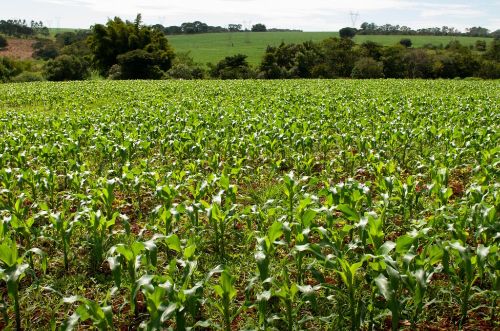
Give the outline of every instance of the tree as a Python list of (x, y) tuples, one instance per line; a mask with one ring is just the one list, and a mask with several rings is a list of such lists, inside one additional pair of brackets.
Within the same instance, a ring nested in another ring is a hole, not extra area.
[(59, 54), (59, 50), (55, 42), (49, 39), (40, 39), (34, 43), (33, 46), (34, 51), (33, 53), (33, 57), (37, 59), (47, 60), (56, 58)]
[(500, 38), (495, 38), (488, 46), (487, 50), (485, 54), (485, 58), (499, 62), (500, 62)]
[(150, 53), (141, 49), (137, 49), (126, 53), (118, 55), (117, 59), (121, 69), (121, 79), (158, 79), (162, 77), (163, 73), (158, 64), (158, 57), (157, 53)]
[(266, 25), (259, 23), (254, 25), (253, 25), (251, 29), (252, 32), (266, 32), (267, 30)]
[(228, 26), (228, 30), (231, 32), (240, 32), (242, 28), (242, 25), (240, 24), (229, 24)]
[(357, 32), (357, 29), (349, 27), (345, 27), (339, 30), (339, 34), (341, 38), (346, 38), (350, 39), (354, 38)]
[(96, 24), (92, 29), (91, 34), (88, 40), (94, 66), (105, 76), (107, 72), (113, 65), (118, 63), (118, 56), (134, 50), (141, 49), (149, 53), (156, 53), (153, 57), (158, 61), (157, 65), (163, 70), (168, 70), (175, 55), (164, 34), (156, 29), (141, 24), (141, 17), (139, 14), (134, 22), (124, 21), (117, 17), (112, 20), (108, 20), (106, 25)]
[(365, 41), (360, 45), (360, 49), (361, 55), (365, 57), (369, 57), (375, 59), (376, 61), (380, 60), (380, 59), (382, 55), (383, 46), (375, 42), (371, 41)]
[(328, 76), (324, 76), (325, 78), (346, 77), (350, 77), (353, 68), (358, 56), (354, 50), (355, 43), (351, 39), (343, 38), (341, 39), (337, 38), (328, 38), (320, 44), (325, 66), (323, 71), (323, 75), (328, 72)]
[(475, 49), (478, 51), (482, 52), (486, 51), (487, 46), (486, 41), (482, 40), (477, 40), (475, 44)]
[(4, 36), (0, 35), (0, 49), (2, 49), (8, 46), (8, 42), (6, 38)]
[(395, 45), (383, 49), (381, 59), (383, 63), (384, 73), (385, 78), (405, 78), (405, 63), (404, 58), (406, 51), (404, 47), (400, 45)]
[(236, 54), (238, 55), (229, 56), (220, 61), (216, 66), (212, 68), (211, 72), (211, 76), (215, 78), (226, 79), (244, 79), (253, 78), (254, 74), (246, 60), (247, 56), (242, 54)]
[(495, 61), (486, 60), (482, 61), (479, 69), (477, 73), (477, 76), (488, 79), (499, 79), (500, 77), (500, 63), (496, 61)]
[(52, 81), (60, 81), (81, 80), (85, 79), (89, 74), (89, 65), (82, 59), (75, 56), (67, 55), (61, 55), (53, 60), (49, 60), (45, 66), (44, 74), (47, 80)]
[(352, 71), (351, 76), (352, 78), (365, 79), (384, 78), (383, 67), (383, 63), (375, 60), (369, 57), (363, 57), (356, 62)]
[(489, 30), (485, 28), (481, 27), (472, 27), (467, 29), (466, 30), (468, 35), (474, 37), (487, 37), (489, 34)]
[(405, 54), (403, 58), (406, 65), (406, 78), (431, 78), (433, 73), (433, 64), (434, 62), (431, 53), (423, 49), (417, 49), (413, 50), (410, 50)]
[(399, 44), (405, 47), (405, 48), (409, 48), (412, 47), (412, 43), (411, 39), (407, 38), (404, 38), (399, 41)]

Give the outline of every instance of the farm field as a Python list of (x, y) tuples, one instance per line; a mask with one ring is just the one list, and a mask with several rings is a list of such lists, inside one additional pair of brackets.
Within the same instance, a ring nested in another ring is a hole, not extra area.
[(46, 329), (245, 330), (458, 330), (493, 330), (499, 328), (500, 273), (499, 170), (500, 81), (340, 80), (282, 81), (97, 81), (0, 85), (0, 328)]
[[(216, 63), (225, 57), (241, 53), (248, 56), (248, 62), (253, 65), (259, 65), (268, 45), (277, 46), (282, 42), (289, 43), (301, 43), (307, 41), (313, 41), (318, 42), (331, 37), (338, 37), (338, 32), (276, 32), (246, 33), (221, 33), (190, 35), (173, 35), (167, 37), (177, 52), (189, 52), (195, 61), (202, 64), (206, 64), (207, 62)], [(407, 36), (359, 35), (354, 38), (355, 42), (359, 44), (368, 40), (376, 42), (386, 46), (397, 44), (402, 38), (410, 38), (413, 43), (413, 47), (421, 47), (427, 44), (432, 44), (438, 46), (441, 44), (444, 46), (453, 40), (458, 40), (465, 45), (474, 45), (477, 40), (486, 40), (489, 42), (490, 38), (457, 37), (441, 36)]]

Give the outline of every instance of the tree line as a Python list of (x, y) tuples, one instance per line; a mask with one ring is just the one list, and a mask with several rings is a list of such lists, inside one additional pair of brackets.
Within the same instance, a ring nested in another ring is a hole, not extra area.
[(359, 29), (355, 29), (357, 34), (364, 35), (417, 35), (440, 36), (459, 36), (482, 37), (500, 37), (500, 29), (490, 32), (487, 28), (479, 27), (475, 27), (467, 28), (465, 32), (463, 32), (453, 27), (444, 26), (440, 27), (434, 27), (415, 29), (405, 26), (387, 24), (381, 25), (377, 25), (374, 23), (363, 22)]
[(170, 26), (164, 26), (160, 24), (151, 25), (153, 29), (160, 31), (167, 35), (197, 34), (208, 33), (216, 33), (239, 32), (302, 32), (302, 30), (284, 29), (272, 28), (268, 29), (265, 24), (261, 23), (254, 24), (250, 29), (244, 28), (242, 24), (228, 24), (227, 27), (217, 26), (212, 26), (207, 24), (200, 21), (195, 21), (193, 22), (187, 22), (183, 23), (179, 26), (174, 25)]
[(104, 24), (96, 24), (89, 30), (61, 33), (50, 39), (39, 39), (34, 45), (34, 57), (44, 61), (43, 74), (31, 72), (35, 65), (28, 61), (16, 61), (3, 58), (0, 62), (0, 81), (50, 80), (54, 81), (96, 78), (123, 79), (277, 79), (304, 78), (464, 78), (469, 77), (500, 78), (500, 38), (494, 38), (489, 44), (479, 40), (473, 48), (465, 46), (454, 40), (444, 47), (427, 46), (422, 48), (411, 48), (411, 39), (405, 38), (395, 45), (385, 46), (369, 41), (359, 44), (354, 43), (350, 28), (340, 30), (342, 38), (334, 37), (318, 42), (293, 43), (267, 47), (260, 64), (254, 67), (248, 64), (246, 55), (240, 54), (226, 57), (215, 64), (198, 64), (186, 53), (175, 53), (163, 31), (154, 26), (143, 25), (140, 14), (134, 21), (125, 21), (117, 17)]
[(26, 20), (16, 19), (11, 19), (9, 20), (0, 20), (0, 33), (8, 36), (20, 38), (21, 37), (32, 37), (37, 35), (41, 35), (48, 36), (49, 32), (48, 28), (44, 25), (42, 21), (36, 21), (32, 20), (28, 23)]

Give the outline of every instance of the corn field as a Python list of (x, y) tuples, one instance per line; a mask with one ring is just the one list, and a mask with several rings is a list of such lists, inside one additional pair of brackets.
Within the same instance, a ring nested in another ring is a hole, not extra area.
[(290, 81), (128, 81), (10, 84), (0, 85), (0, 330), (369, 330), (492, 330), (500, 328), (500, 180), (500, 81), (418, 81), (294, 80)]

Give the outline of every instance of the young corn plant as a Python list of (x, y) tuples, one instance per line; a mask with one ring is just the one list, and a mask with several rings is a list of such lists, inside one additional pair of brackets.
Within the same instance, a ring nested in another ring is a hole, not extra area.
[(343, 282), (347, 288), (348, 293), (349, 305), (349, 310), (351, 325), (351, 330), (358, 330), (361, 325), (361, 314), (360, 309), (361, 303), (356, 300), (356, 292), (359, 288), (359, 281), (356, 275), (358, 271), (363, 265), (364, 261), (361, 261), (351, 264), (345, 259), (339, 257), (337, 260), (340, 269), (335, 271), (340, 275)]
[(49, 218), (50, 221), (53, 227), (56, 232), (57, 240), (56, 242), (60, 242), (62, 246), (63, 256), (64, 268), (67, 272), (69, 269), (69, 254), (70, 242), (73, 230), (73, 223), (64, 216), (66, 215), (59, 213), (52, 213)]
[(394, 331), (399, 330), (400, 316), (401, 307), (400, 294), (401, 276), (397, 269), (394, 268), (395, 262), (387, 255), (386, 260), (387, 265), (386, 268), (385, 273), (380, 273), (376, 279), (375, 277), (375, 283), (379, 291), (382, 295), (386, 301), (388, 307), (391, 312), (392, 322), (392, 330)]
[(215, 305), (222, 315), (223, 324), (223, 328), (225, 331), (229, 331), (232, 329), (231, 324), (236, 316), (239, 314), (239, 310), (234, 311), (231, 308), (232, 302), (237, 295), (237, 291), (234, 285), (235, 279), (229, 272), (226, 268), (222, 273), (219, 278), (219, 284), (213, 285), (212, 287), (215, 292), (220, 299), (220, 301), (216, 302)]
[[(90, 250), (89, 259), (90, 265), (90, 269), (94, 271), (98, 270), (104, 261), (106, 242), (108, 238), (108, 234), (111, 230), (115, 223), (116, 218), (118, 217), (118, 213), (113, 214), (110, 219), (102, 215), (101, 210), (89, 211), (88, 221), (89, 235), (88, 242)], [(79, 219), (81, 215), (76, 218)]]
[(219, 184), (222, 189), (218, 194), (214, 196), (211, 204), (206, 204), (207, 213), (208, 219), (214, 233), (214, 240), (215, 248), (220, 260), (223, 261), (226, 259), (226, 250), (227, 242), (226, 235), (230, 222), (233, 221), (233, 217), (236, 211), (236, 196), (237, 190), (236, 186), (230, 184), (229, 177), (223, 175), (219, 180)]
[(471, 296), (471, 291), (475, 282), (479, 279), (482, 265), (484, 265), (484, 255), (488, 255), (485, 247), (479, 248), (477, 252), (479, 256), (474, 252), (473, 248), (466, 244), (465, 245), (458, 241), (454, 241), (447, 244), (444, 260), (444, 268), (452, 280), (455, 286), (461, 289), (460, 294), (455, 296), (460, 306), (460, 320), (459, 327), (462, 328), (467, 319), (467, 315), (469, 311), (469, 303)]
[(69, 331), (77, 329), (78, 324), (88, 321), (91, 321), (96, 330), (114, 330), (113, 315), (112, 307), (108, 305), (109, 297), (109, 292), (108, 295), (104, 302), (99, 303), (81, 296), (75, 296), (63, 298), (63, 303), (68, 304), (72, 304), (79, 303), (79, 305), (71, 316), (61, 325), (60, 330)]
[(296, 323), (295, 319), (297, 314), (297, 310), (292, 307), (299, 292), (299, 288), (296, 283), (291, 283), (290, 280), (288, 270), (286, 265), (282, 265), (282, 278), (281, 282), (275, 281), (276, 285), (278, 286), (278, 290), (274, 291), (274, 295), (279, 298), (284, 307), (285, 313), (285, 319), (288, 331), (294, 330)]
[(266, 330), (268, 326), (267, 314), (268, 306), (268, 302), (271, 297), (272, 276), (271, 275), (270, 263), (275, 253), (277, 245), (282, 244), (277, 241), (283, 234), (283, 224), (277, 220), (269, 228), (265, 236), (257, 238), (257, 250), (254, 256), (257, 266), (257, 275), (255, 279), (252, 279), (246, 290), (248, 298), (250, 291), (255, 287), (255, 283), (260, 283), (261, 291), (257, 295), (257, 306), (259, 318), (259, 324)]
[(116, 288), (120, 288), (122, 283), (122, 269), (125, 270), (129, 278), (129, 288), (130, 295), (129, 299), (130, 309), (133, 314), (137, 315), (136, 297), (139, 290), (138, 277), (138, 273), (143, 263), (148, 271), (156, 267), (157, 259), (157, 247), (155, 241), (164, 236), (154, 236), (151, 240), (144, 242), (135, 241), (129, 245), (127, 244), (119, 244), (111, 247), (108, 253), (108, 262), (113, 275)]
[(208, 321), (202, 320), (201, 304), (207, 300), (203, 298), (203, 290), (212, 275), (221, 272), (221, 268), (216, 268), (208, 273), (204, 279), (196, 282), (195, 277), (198, 263), (196, 257), (196, 239), (191, 239), (183, 246), (176, 235), (171, 235), (165, 239), (168, 248), (180, 254), (182, 258), (177, 259), (171, 259), (165, 274), (160, 276), (151, 277), (150, 275), (144, 275), (138, 282), (146, 298), (147, 308), (151, 318), (143, 323), (144, 328), (151, 330), (161, 330), (163, 325), (169, 321), (175, 321), (176, 328), (183, 331), (189, 327), (207, 327), (211, 325)]
[(24, 255), (19, 256), (18, 248), (16, 242), (9, 239), (3, 242), (0, 246), (0, 279), (6, 282), (7, 288), (7, 294), (12, 302), (14, 310), (16, 330), (22, 330), (21, 319), (21, 315), (19, 299), (19, 284), (29, 271), (34, 277), (34, 270), (29, 268), (29, 264), (24, 262), (26, 255), (36, 254), (40, 256), (41, 260), (41, 268), (44, 273), (47, 268), (47, 258), (45, 253), (39, 249), (33, 248), (25, 252)]

